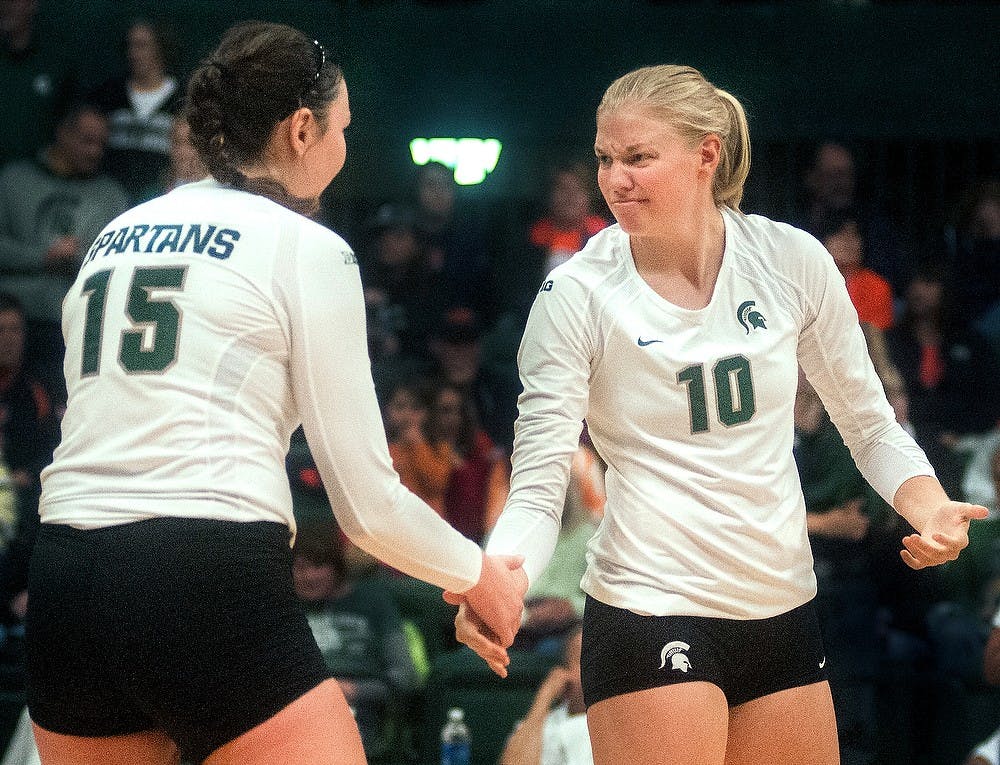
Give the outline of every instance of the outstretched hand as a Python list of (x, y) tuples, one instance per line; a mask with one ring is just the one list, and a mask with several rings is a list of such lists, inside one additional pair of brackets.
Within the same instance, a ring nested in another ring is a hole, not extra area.
[(899, 552), (903, 560), (910, 568), (919, 569), (945, 563), (956, 559), (960, 552), (969, 544), (968, 533), (970, 520), (984, 519), (990, 514), (986, 507), (962, 502), (945, 501), (929, 518), (922, 532), (908, 535), (902, 539), (903, 549)]

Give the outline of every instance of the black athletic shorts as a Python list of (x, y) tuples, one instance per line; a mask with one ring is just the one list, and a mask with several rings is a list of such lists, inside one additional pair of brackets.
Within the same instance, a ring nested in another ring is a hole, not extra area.
[(330, 676), (292, 585), (288, 527), (275, 523), (242, 523), (192, 519), (162, 518), (88, 531), (42, 523), (31, 562), (26, 630), (29, 711), (36, 724), (55, 733), (83, 736), (121, 735), (161, 729), (175, 741), (185, 757), (198, 763), (214, 750), (260, 724)]
[(780, 615), (766, 619), (744, 620), (688, 616), (643, 616), (607, 605), (588, 596), (583, 621), (581, 676), (586, 706), (617, 695), (683, 682), (704, 681), (719, 686), (731, 707), (789, 688), (811, 684), (826, 679), (826, 661), (818, 622), (812, 602)]

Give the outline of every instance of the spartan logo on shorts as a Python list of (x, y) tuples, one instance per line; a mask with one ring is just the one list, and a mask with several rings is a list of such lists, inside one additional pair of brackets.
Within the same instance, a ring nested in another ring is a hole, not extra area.
[(686, 673), (692, 667), (689, 659), (685, 652), (690, 650), (690, 645), (682, 641), (673, 641), (665, 644), (661, 651), (661, 664), (659, 669), (664, 669), (669, 658), (672, 670), (678, 670)]

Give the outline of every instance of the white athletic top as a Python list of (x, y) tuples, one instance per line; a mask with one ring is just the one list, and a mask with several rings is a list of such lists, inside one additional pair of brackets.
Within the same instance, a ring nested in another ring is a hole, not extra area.
[(922, 451), (896, 422), (869, 358), (857, 316), (831, 257), (813, 237), (788, 225), (724, 210), (726, 241), (720, 273), (708, 306), (686, 311), (657, 295), (636, 271), (627, 236), (616, 224), (593, 236), (581, 252), (549, 274), (535, 300), (517, 358), (524, 390), (519, 400), (510, 496), (486, 550), (491, 553), (523, 553), (531, 582), (543, 571), (557, 538), (568, 473), (584, 417), (595, 446), (607, 464), (605, 517), (589, 546), (583, 590), (604, 603), (642, 613), (761, 619), (788, 611), (814, 597), (816, 590), (802, 494), (793, 457), (793, 408), (799, 363), (823, 400), (866, 479), (889, 502), (906, 478), (934, 474)]
[(111, 222), (93, 244), (62, 307), (68, 404), (54, 461), (42, 474), (41, 521), (89, 529), (162, 516), (284, 523), (295, 531), (285, 461), (291, 433), (301, 422), (339, 523), (353, 542), (390, 565), (446, 589), (463, 592), (478, 580), (482, 552), (400, 484), (389, 455), (369, 365), (361, 281), (355, 255), (335, 233), (261, 196), (225, 188), (209, 180), (189, 184), (130, 210)]

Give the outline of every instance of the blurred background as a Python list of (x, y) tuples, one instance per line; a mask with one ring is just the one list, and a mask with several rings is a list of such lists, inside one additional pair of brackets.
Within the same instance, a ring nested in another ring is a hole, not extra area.
[(831, 137), (855, 143), (865, 193), (879, 198), (911, 234), (926, 242), (970, 178), (996, 169), (1000, 136), (1000, 67), (997, 63), (1000, 6), (991, 2), (668, 2), (652, 0), (188, 0), (43, 0), (38, 9), (39, 44), (75, 68), (83, 82), (95, 85), (125, 67), (123, 38), (128, 22), (137, 16), (166, 21), (176, 38), (174, 72), (185, 74), (209, 51), (232, 20), (254, 18), (288, 22), (315, 36), (342, 62), (351, 92), (353, 121), (347, 166), (329, 191), (336, 198), (369, 202), (399, 197), (411, 178), (410, 140), (419, 136), (498, 138), (504, 147), (495, 170), (466, 196), (489, 200), (541, 197), (545, 168), (554, 155), (591, 158), (596, 103), (612, 79), (640, 65), (679, 62), (701, 69), (709, 80), (740, 97), (748, 111), (755, 154), (744, 208), (780, 218), (789, 218), (812, 143)]

